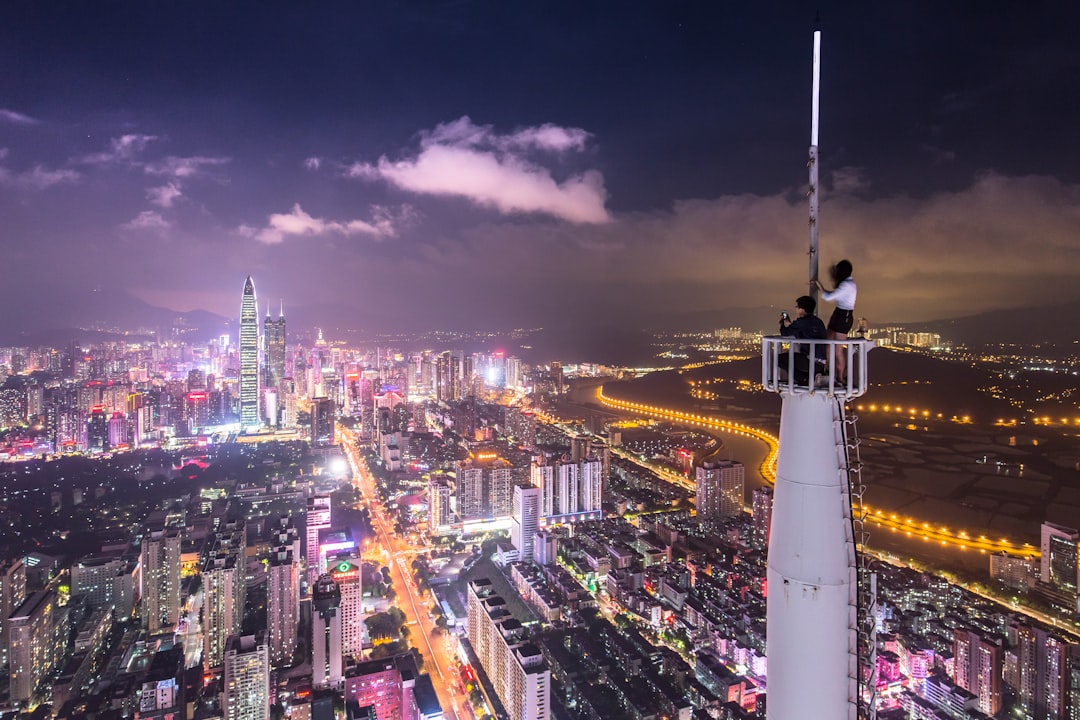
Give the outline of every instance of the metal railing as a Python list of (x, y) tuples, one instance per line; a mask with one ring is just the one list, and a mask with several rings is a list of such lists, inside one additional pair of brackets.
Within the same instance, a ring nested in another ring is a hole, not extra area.
[[(863, 395), (867, 388), (867, 354), (875, 345), (874, 341), (861, 339), (829, 340), (815, 340), (776, 336), (763, 337), (762, 368), (762, 384), (767, 391), (811, 394), (824, 393), (831, 397), (853, 398)], [(837, 352), (844, 358), (846, 371), (843, 376), (838, 372)]]

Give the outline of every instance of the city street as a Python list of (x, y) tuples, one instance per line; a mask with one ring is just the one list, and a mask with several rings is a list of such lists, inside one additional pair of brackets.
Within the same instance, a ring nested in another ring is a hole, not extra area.
[(411, 546), (393, 533), (392, 526), (378, 500), (374, 479), (364, 459), (357, 449), (355, 432), (340, 425), (337, 430), (353, 473), (353, 482), (362, 494), (362, 503), (369, 511), (377, 542), (387, 558), (393, 587), (396, 595), (394, 603), (405, 615), (410, 642), (424, 657), (424, 671), (429, 674), (445, 715), (460, 720), (470, 720), (472, 716), (468, 709), (461, 707), (466, 701), (457, 691), (458, 680), (455, 669), (455, 652), (448, 635), (434, 634), (436, 627), (431, 615), (431, 599), (424, 596), (414, 582), (409, 564), (417, 549)]

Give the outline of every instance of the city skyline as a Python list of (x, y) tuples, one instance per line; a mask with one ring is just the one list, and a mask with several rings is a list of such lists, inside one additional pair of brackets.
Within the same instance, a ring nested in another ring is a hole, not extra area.
[[(5, 302), (32, 294), (43, 313), (70, 288), (107, 285), (176, 311), (200, 308), (235, 318), (235, 280), (251, 274), (291, 304), (338, 306), (404, 323), (422, 316), (434, 327), (472, 314), (478, 324), (555, 324), (588, 311), (632, 323), (642, 314), (790, 304), (805, 276), (805, 169), (813, 9), (791, 4), (785, 13), (743, 8), (646, 7), (632, 14), (575, 6), (571, 20), (553, 6), (441, 3), (317, 12), (231, 6), (180, 12), (121, 3), (104, 10), (8, 5), (0, 59), (19, 70), (0, 81), (0, 203), (9, 222), (0, 247), (20, 273), (5, 282)], [(1075, 95), (1080, 59), (1070, 39), (1076, 11), (1064, 7), (978, 14), (928, 4), (901, 8), (822, 8), (822, 261), (850, 255), (862, 287), (859, 312), (881, 320), (916, 321), (1075, 300), (1078, 173), (1070, 138), (1079, 110), (1061, 99)]]

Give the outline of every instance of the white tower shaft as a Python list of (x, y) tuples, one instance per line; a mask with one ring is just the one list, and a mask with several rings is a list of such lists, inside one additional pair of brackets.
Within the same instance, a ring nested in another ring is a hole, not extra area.
[(843, 435), (834, 424), (834, 406), (838, 399), (825, 392), (814, 393), (783, 393), (778, 462), (768, 558), (767, 645), (768, 670), (767, 713), (769, 720), (839, 720), (853, 716), (856, 672), (853, 569), (854, 565), (850, 502), (842, 465)]

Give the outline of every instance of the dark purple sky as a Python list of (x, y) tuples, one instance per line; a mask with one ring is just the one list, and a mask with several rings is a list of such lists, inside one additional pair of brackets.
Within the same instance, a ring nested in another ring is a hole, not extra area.
[(933, 319), (1006, 306), (1050, 303), (1080, 297), (1080, 16), (1071, 3), (786, 3), (644, 2), (462, 2), (255, 3), (7, 2), (0, 9), (0, 301), (30, 297), (44, 309), (61, 287), (112, 286), (173, 309), (205, 308), (235, 318), (244, 276), (253, 274), (261, 300), (295, 306), (330, 304), (418, 326), (506, 326), (551, 323), (573, 316), (693, 311), (790, 303), (805, 283), (805, 193), (813, 17), (822, 10), (822, 260), (850, 257), (860, 286), (859, 314), (890, 321)]

